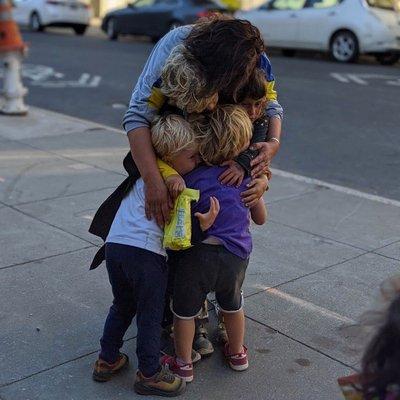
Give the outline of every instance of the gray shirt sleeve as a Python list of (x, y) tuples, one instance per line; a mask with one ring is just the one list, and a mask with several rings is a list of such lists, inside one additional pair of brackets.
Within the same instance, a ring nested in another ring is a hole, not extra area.
[(153, 49), (145, 65), (133, 91), (128, 109), (123, 119), (123, 126), (126, 132), (142, 127), (150, 127), (151, 122), (162, 106), (166, 98), (161, 93), (159, 85), (161, 72), (166, 60), (175, 46), (183, 42), (192, 28), (191, 26), (184, 26), (175, 29), (166, 34), (156, 45)]

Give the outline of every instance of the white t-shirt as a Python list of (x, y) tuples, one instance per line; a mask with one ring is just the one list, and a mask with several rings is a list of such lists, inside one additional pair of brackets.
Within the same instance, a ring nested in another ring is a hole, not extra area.
[(148, 250), (161, 255), (166, 256), (166, 252), (162, 245), (163, 241), (163, 231), (153, 219), (149, 221), (145, 215), (145, 207), (144, 184), (143, 179), (139, 178), (130, 192), (122, 201), (113, 221), (108, 235), (106, 239), (106, 243), (114, 243), (132, 246)]

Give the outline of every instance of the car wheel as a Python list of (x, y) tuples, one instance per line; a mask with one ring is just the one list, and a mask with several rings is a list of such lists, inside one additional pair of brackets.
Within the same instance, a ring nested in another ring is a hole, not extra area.
[(388, 53), (381, 53), (383, 54), (378, 54), (375, 56), (377, 61), (382, 65), (392, 65), (399, 61), (400, 59), (400, 54)]
[(172, 30), (179, 27), (183, 25), (180, 21), (172, 21), (169, 26), (169, 30)]
[(77, 25), (73, 27), (73, 31), (74, 30), (76, 35), (84, 35), (87, 29), (87, 25)]
[(32, 31), (36, 32), (40, 32), (44, 31), (44, 27), (42, 24), (41, 19), (38, 13), (37, 12), (33, 12), (30, 16), (29, 21), (29, 29)]
[(330, 44), (330, 54), (333, 59), (338, 62), (345, 63), (349, 63), (354, 62), (358, 59), (359, 53), (359, 46), (357, 37), (351, 32), (346, 30), (344, 30), (336, 33), (332, 38)]
[(106, 27), (106, 31), (107, 35), (110, 40), (117, 40), (119, 35), (119, 34), (116, 28), (116, 22), (115, 18), (110, 18), (107, 22)]
[(282, 51), (281, 51), (283, 56), (288, 57), (294, 57), (296, 53), (296, 51), (292, 49), (282, 49)]

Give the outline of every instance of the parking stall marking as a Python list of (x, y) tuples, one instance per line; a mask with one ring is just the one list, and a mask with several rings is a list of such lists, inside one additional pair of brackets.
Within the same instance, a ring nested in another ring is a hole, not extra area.
[[(29, 85), (47, 88), (96, 88), (101, 84), (102, 77), (98, 75), (92, 75), (88, 73), (82, 73), (78, 79), (63, 79), (66, 75), (63, 73), (57, 71), (52, 67), (41, 65), (27, 64), (23, 64), (21, 73), (22, 77), (26, 79)], [(0, 79), (4, 74), (4, 69), (0, 67)]]
[(371, 74), (363, 73), (359, 74), (349, 73), (339, 73), (333, 72), (329, 75), (336, 80), (342, 83), (353, 83), (365, 86), (369, 85), (371, 82), (369, 81), (385, 81), (384, 84), (391, 86), (400, 86), (400, 76), (398, 75)]

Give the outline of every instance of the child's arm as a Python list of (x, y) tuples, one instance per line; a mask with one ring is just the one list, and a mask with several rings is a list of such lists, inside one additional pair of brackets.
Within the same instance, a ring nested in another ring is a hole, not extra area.
[[(219, 178), (222, 184), (239, 186), (243, 180), (245, 176), (251, 176), (251, 161), (259, 155), (258, 151), (253, 149), (250, 147), (233, 160), (228, 161), (222, 164), (228, 166), (227, 170), (222, 173)], [(268, 122), (266, 117), (255, 122), (253, 125), (253, 135), (251, 141), (251, 145), (258, 143), (267, 141)]]
[(264, 202), (262, 198), (260, 198), (254, 206), (250, 208), (251, 217), (254, 223), (258, 225), (262, 225), (266, 222), (267, 218), (267, 210)]
[(254, 206), (262, 196), (269, 188), (269, 180), (271, 176), (271, 172), (265, 174), (254, 179), (246, 186), (249, 188), (241, 193), (242, 200), (246, 206), (250, 208)]
[(218, 199), (215, 197), (211, 196), (210, 199), (210, 206), (209, 211), (205, 213), (201, 213), (197, 212), (193, 215), (198, 219), (200, 226), (200, 227), (203, 232), (209, 229), (213, 224), (220, 210), (220, 205)]
[(178, 174), (179, 173), (166, 163), (160, 159), (157, 159), (157, 163), (160, 173), (164, 180), (172, 200), (175, 200), (178, 196), (186, 187), (185, 183), (182, 177)]

